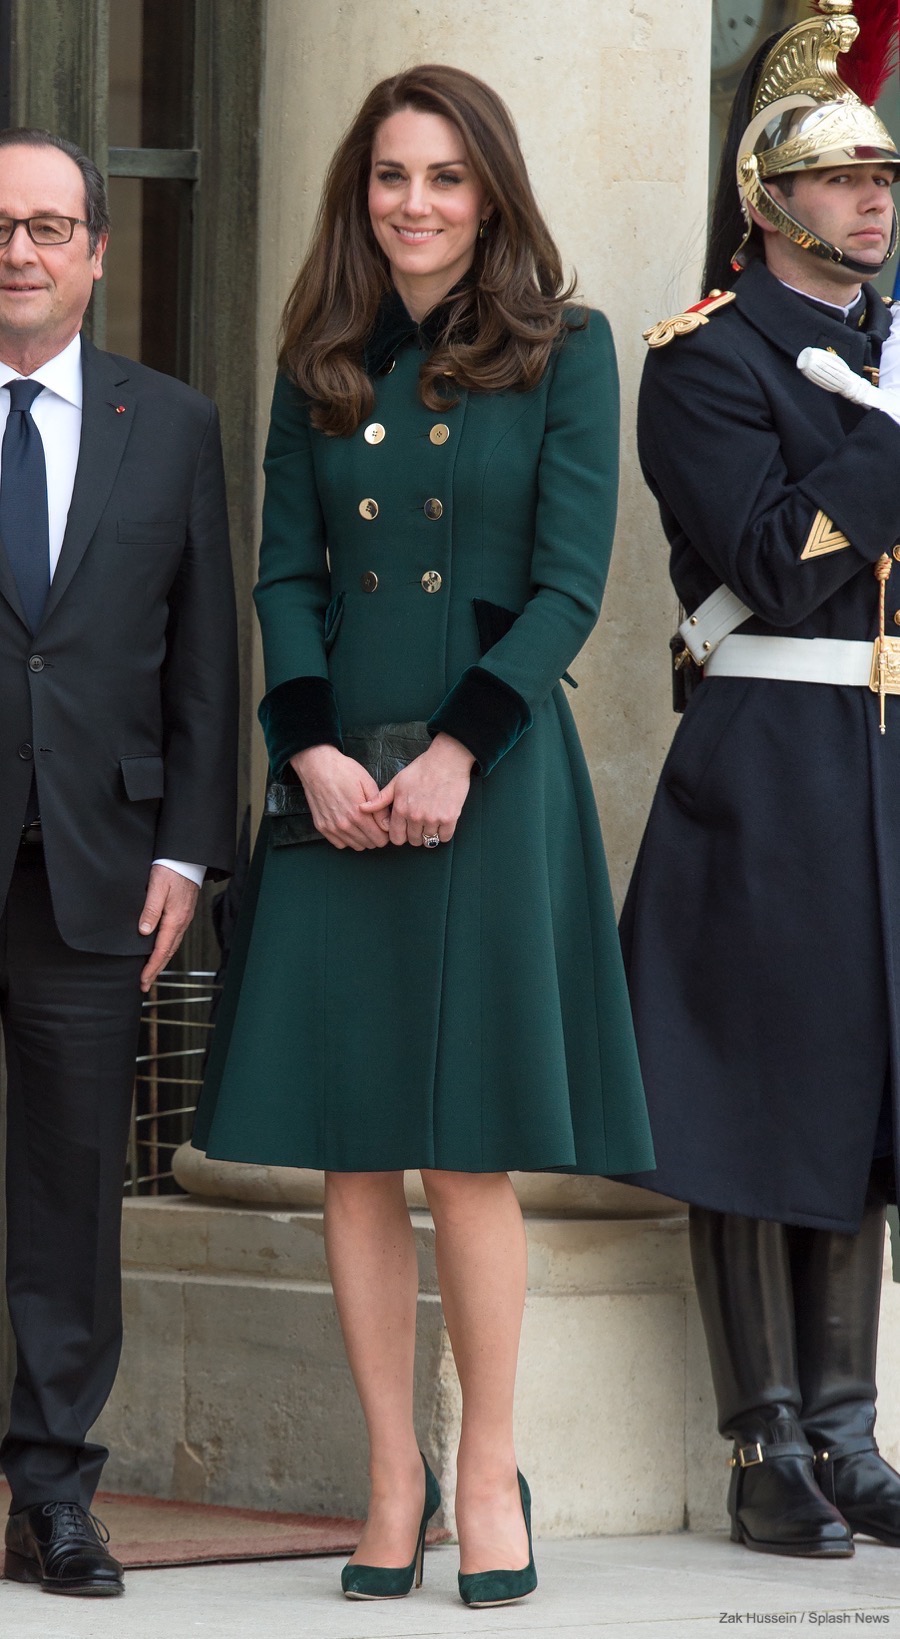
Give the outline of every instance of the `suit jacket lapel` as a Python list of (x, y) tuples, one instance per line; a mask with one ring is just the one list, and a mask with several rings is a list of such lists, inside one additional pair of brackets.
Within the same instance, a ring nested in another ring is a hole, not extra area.
[(83, 386), (82, 424), (79, 458), (63, 544), (44, 613), (44, 622), (50, 616), (64, 594), (81, 561), (109, 498), (131, 429), (135, 404), (134, 394), (127, 389), (128, 373), (122, 361), (100, 351), (84, 338), (82, 344)]

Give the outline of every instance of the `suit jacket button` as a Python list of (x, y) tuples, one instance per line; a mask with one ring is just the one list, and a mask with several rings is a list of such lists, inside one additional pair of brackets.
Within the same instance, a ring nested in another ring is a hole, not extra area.
[(429, 434), (429, 438), (433, 445), (442, 445), (449, 439), (450, 433), (450, 428), (445, 424), (439, 423), (432, 426)]
[(378, 517), (379, 511), (378, 503), (372, 498), (365, 498), (358, 503), (358, 510), (361, 516), (367, 520), (372, 520)]
[(442, 578), (439, 572), (435, 571), (426, 571), (421, 578), (421, 583), (423, 590), (427, 593), (432, 594), (438, 592), (442, 585)]
[(380, 423), (374, 422), (365, 427), (364, 433), (364, 437), (367, 442), (372, 445), (376, 445), (383, 441), (386, 435), (384, 426)]
[(33, 748), (31, 744), (27, 742), (22, 742), (18, 748), (18, 756), (23, 760), (31, 760), (33, 757)]
[(433, 522), (441, 518), (443, 513), (443, 506), (441, 501), (437, 498), (432, 497), (427, 500), (424, 505), (425, 517)]
[(29, 668), (32, 672), (37, 673), (43, 670), (45, 663), (43, 659), (40, 655), (32, 655), (28, 661)]
[(373, 571), (367, 571), (361, 577), (360, 584), (364, 593), (374, 593), (377, 589), (379, 583), (377, 574)]

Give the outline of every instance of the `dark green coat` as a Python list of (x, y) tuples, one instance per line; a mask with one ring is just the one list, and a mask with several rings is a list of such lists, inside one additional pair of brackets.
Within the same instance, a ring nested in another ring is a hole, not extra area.
[(344, 1170), (431, 1167), (468, 1170), (557, 1168), (606, 1173), (653, 1165), (593, 790), (560, 680), (597, 619), (613, 535), (617, 466), (617, 389), (611, 334), (601, 314), (567, 336), (538, 387), (529, 393), (467, 394), (439, 414), (424, 408), (416, 391), (424, 337), (394, 298), (366, 355), (377, 394), (373, 415), (348, 439), (312, 431), (303, 398), (284, 376), (276, 384), (266, 460), (267, 483), (257, 604), (262, 627), (268, 692), (261, 711), (274, 771), (306, 744), (341, 743), (341, 727), (424, 719), (467, 743), (479, 765), (453, 842), (433, 851), (394, 846), (359, 854), (320, 843), (274, 850), (262, 830), (194, 1140), (213, 1157)]

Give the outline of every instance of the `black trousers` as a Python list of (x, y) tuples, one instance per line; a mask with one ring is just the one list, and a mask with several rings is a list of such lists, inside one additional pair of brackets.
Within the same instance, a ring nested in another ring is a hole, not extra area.
[(0, 926), (0, 1005), (7, 1071), (7, 1293), (17, 1360), (8, 1430), (0, 1446), (0, 1463), (11, 1485), (13, 1510), (52, 1500), (72, 1501), (89, 1508), (108, 1451), (86, 1439), (113, 1386), (121, 1349), (120, 1235), (123, 1186), (141, 998), (139, 979), (143, 957), (84, 954), (65, 945), (56, 927), (42, 847), (21, 847)]

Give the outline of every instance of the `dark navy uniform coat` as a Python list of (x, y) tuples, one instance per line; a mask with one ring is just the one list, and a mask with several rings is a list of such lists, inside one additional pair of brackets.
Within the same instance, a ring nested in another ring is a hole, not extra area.
[[(891, 1150), (900, 1090), (900, 697), (887, 698), (887, 733), (878, 734), (878, 697), (864, 687), (713, 676), (698, 683), (665, 762), (623, 914), (622, 936), (659, 1170), (633, 1180), (714, 1210), (852, 1232), (858, 1228), (873, 1156)], [(677, 594), (690, 613), (723, 581), (754, 611), (741, 633), (874, 640), (878, 630), (877, 560), (900, 540), (900, 428), (881, 411), (861, 409), (805, 380), (795, 365), (804, 346), (832, 347), (858, 372), (877, 359), (891, 313), (870, 286), (858, 328), (784, 287), (757, 261), (738, 278), (735, 300), (696, 330), (648, 354), (639, 406), (639, 449), (645, 477), (659, 502)], [(887, 632), (899, 636), (900, 561), (887, 588)], [(841, 531), (847, 543), (821, 556), (801, 556), (815, 527), (829, 539)]]

